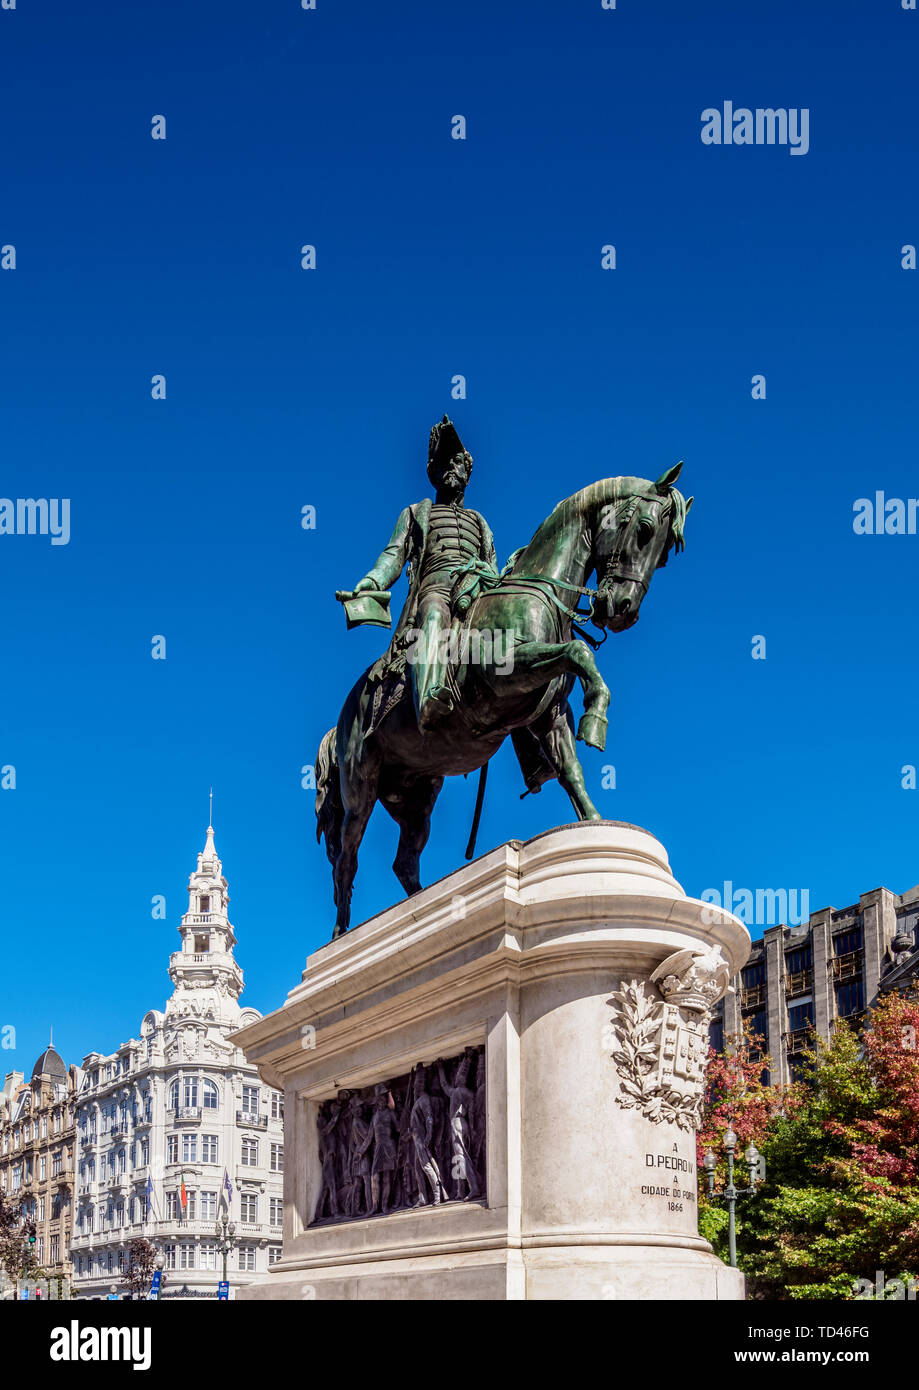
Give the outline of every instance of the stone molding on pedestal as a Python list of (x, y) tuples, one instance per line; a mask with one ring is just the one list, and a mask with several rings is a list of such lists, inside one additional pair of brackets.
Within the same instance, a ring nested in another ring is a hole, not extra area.
[[(247, 1287), (246, 1298), (590, 1298), (615, 1297), (694, 1298), (737, 1297), (743, 1281), (714, 1257), (697, 1228), (694, 1128), (698, 1111), (709, 1011), (749, 953), (748, 931), (733, 914), (688, 898), (671, 873), (664, 847), (647, 831), (619, 822), (588, 822), (503, 845), (315, 952), (283, 1007), (233, 1036), (269, 1084), (285, 1090), (286, 1159), (283, 1255), (268, 1277)], [(438, 1059), (459, 1059), (470, 1048), (484, 1057), (486, 1121), (483, 1142), (484, 1197), (383, 1212), (365, 1189), (351, 1218), (333, 1222), (323, 1192), (325, 1151), (319, 1131), (340, 1091), (360, 1092), (365, 1107), (355, 1131), (355, 1149), (364, 1145), (375, 1093), (423, 1062), (429, 1079)]]

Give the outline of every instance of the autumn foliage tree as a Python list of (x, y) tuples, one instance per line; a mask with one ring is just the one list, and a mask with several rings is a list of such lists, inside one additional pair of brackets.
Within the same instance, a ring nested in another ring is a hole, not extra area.
[[(900, 1289), (919, 1272), (919, 1002), (891, 993), (871, 1013), (862, 1034), (840, 1021), (829, 1044), (817, 1040), (808, 1056), (812, 1070), (805, 1081), (778, 1093), (771, 1115), (766, 1097), (742, 1107), (748, 1077), (743, 1064), (717, 1055), (711, 1061), (703, 1146), (720, 1137), (724, 1119), (731, 1118), (742, 1144), (752, 1138), (767, 1161), (767, 1179), (757, 1197), (744, 1199), (738, 1204), (738, 1253), (751, 1287), (779, 1297), (850, 1299), (899, 1281)], [(717, 1246), (724, 1214), (709, 1213), (710, 1237)]]
[(742, 1034), (727, 1037), (723, 1051), (710, 1050), (706, 1071), (702, 1122), (697, 1134), (697, 1157), (700, 1186), (699, 1224), (701, 1233), (710, 1240), (720, 1256), (727, 1260), (727, 1212), (722, 1202), (710, 1201), (702, 1161), (706, 1151), (711, 1150), (718, 1160), (715, 1175), (715, 1192), (720, 1192), (726, 1181), (727, 1165), (722, 1136), (731, 1127), (737, 1137), (738, 1158), (752, 1141), (760, 1149), (776, 1116), (800, 1104), (800, 1088), (772, 1086), (763, 1079), (770, 1071), (770, 1058), (762, 1050), (763, 1039), (752, 1032), (749, 1022), (745, 1022)]

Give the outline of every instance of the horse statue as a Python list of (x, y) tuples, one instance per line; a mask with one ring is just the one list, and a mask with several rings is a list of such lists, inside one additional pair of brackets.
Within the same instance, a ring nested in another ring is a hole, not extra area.
[[(481, 770), (476, 816), (477, 826), (487, 762), (510, 734), (530, 792), (557, 776), (579, 820), (602, 819), (587, 792), (575, 745), (574, 722), (568, 697), (577, 678), (585, 701), (576, 737), (601, 751), (605, 748), (609, 691), (599, 672), (593, 649), (600, 645), (577, 621), (588, 617), (597, 628), (619, 633), (634, 625), (654, 572), (684, 546), (684, 526), (693, 498), (685, 499), (674, 485), (683, 464), (676, 465), (655, 481), (628, 476), (598, 480), (557, 504), (526, 546), (515, 552), (499, 576), (484, 579), (464, 614), (453, 621), (455, 656), (447, 672), (454, 705), (433, 728), (421, 731), (408, 679), (389, 675), (385, 690), (370, 691), (372, 667), (362, 675), (346, 699), (336, 726), (323, 736), (317, 756), (317, 839), (324, 838), (333, 873), (336, 919), (333, 940), (347, 930), (359, 848), (373, 807), (379, 800), (401, 829), (393, 869), (407, 896), (420, 891), (420, 857), (429, 836), (432, 811), (445, 777)], [(597, 589), (586, 588), (586, 579), (596, 571)], [(577, 606), (582, 596), (590, 600), (587, 612)]]

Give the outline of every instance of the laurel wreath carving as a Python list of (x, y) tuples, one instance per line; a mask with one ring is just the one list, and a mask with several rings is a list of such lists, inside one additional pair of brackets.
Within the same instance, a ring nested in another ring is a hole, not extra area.
[(664, 1016), (663, 1005), (647, 994), (644, 984), (634, 980), (613, 994), (615, 1032), (619, 1046), (612, 1054), (621, 1083), (617, 1104), (626, 1109), (637, 1108), (651, 1123), (671, 1122), (690, 1133), (697, 1128), (701, 1118), (702, 1094), (685, 1094), (657, 1082), (656, 1075)]

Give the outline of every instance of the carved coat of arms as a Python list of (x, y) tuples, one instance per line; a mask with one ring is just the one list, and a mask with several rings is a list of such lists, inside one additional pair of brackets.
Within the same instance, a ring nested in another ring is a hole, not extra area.
[(711, 1008), (729, 989), (729, 968), (717, 948), (709, 952), (685, 950), (673, 954), (656, 969), (648, 983), (632, 980), (613, 995), (615, 1048), (612, 1055), (621, 1082), (617, 1103), (624, 1109), (636, 1108), (652, 1123), (670, 1122), (691, 1133), (700, 1123)]

